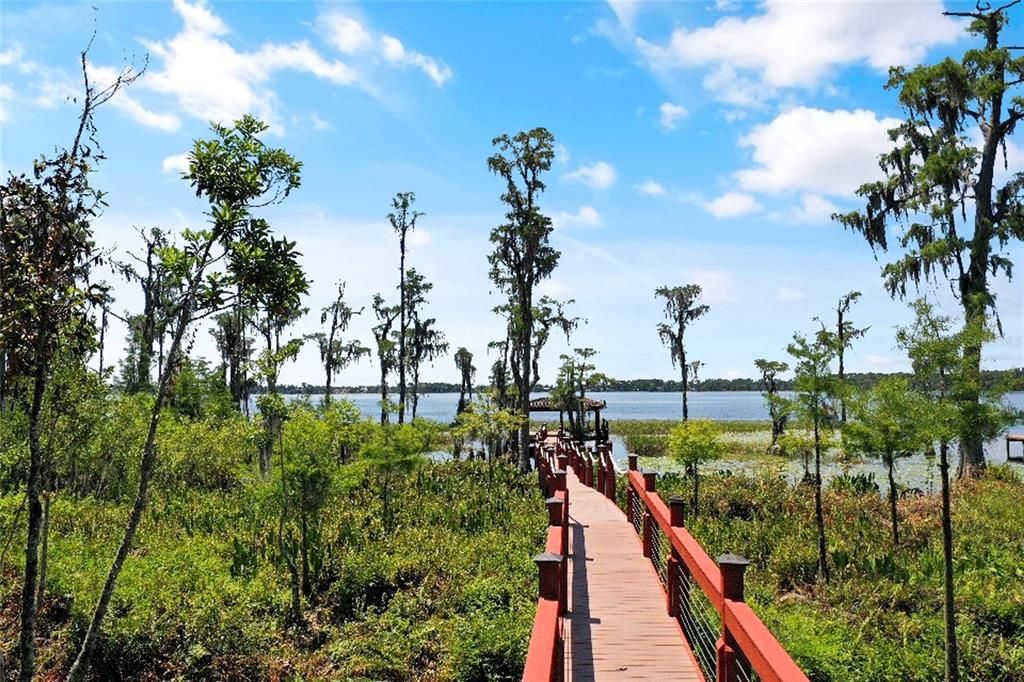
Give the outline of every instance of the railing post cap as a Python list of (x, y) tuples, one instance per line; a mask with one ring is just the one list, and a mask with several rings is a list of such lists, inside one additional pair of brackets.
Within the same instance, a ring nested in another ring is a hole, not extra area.
[(553, 496), (546, 499), (545, 502), (546, 505), (558, 504), (562, 504), (564, 502), (560, 497)]
[(682, 496), (674, 495), (668, 498), (668, 503), (670, 506), (677, 505), (685, 505), (685, 500)]
[(545, 552), (535, 556), (533, 560), (536, 564), (540, 565), (556, 563), (560, 563), (563, 558), (561, 555), (550, 552)]
[(719, 566), (734, 566), (745, 567), (749, 565), (750, 561), (743, 556), (730, 553), (719, 555), (716, 560)]

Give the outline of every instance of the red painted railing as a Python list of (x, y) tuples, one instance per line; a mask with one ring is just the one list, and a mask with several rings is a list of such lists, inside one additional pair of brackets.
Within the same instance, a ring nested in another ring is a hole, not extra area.
[(566, 487), (565, 456), (558, 456), (556, 447), (545, 447), (542, 438), (534, 446), (540, 489), (545, 493), (549, 524), (545, 552), (535, 557), (539, 572), (539, 595), (536, 613), (523, 675), (524, 682), (561, 682), (564, 670), (563, 617), (567, 610), (568, 580), (568, 548), (569, 500)]
[(744, 600), (744, 572), (749, 562), (742, 557), (726, 553), (714, 562), (685, 527), (685, 504), (681, 498), (671, 498), (667, 505), (656, 492), (656, 473), (636, 471), (636, 455), (629, 455), (627, 517), (638, 531), (645, 556), (652, 560), (665, 589), (667, 612), (678, 619), (705, 679), (720, 682), (742, 682), (753, 679), (751, 672), (764, 682), (805, 682), (809, 680)]
[(565, 488), (565, 467), (570, 464), (581, 482), (615, 501), (618, 475), (628, 473), (627, 516), (641, 540), (643, 554), (652, 561), (665, 590), (667, 612), (677, 620), (706, 682), (745, 682), (756, 679), (766, 682), (809, 682), (806, 676), (744, 600), (744, 572), (748, 563), (743, 557), (727, 554), (713, 560), (685, 528), (685, 504), (681, 498), (671, 498), (667, 505), (656, 492), (656, 473), (637, 471), (637, 455), (629, 455), (629, 472), (619, 470), (613, 458), (611, 444), (600, 444), (590, 450), (563, 434), (555, 447), (535, 446), (539, 482), (548, 497), (549, 525), (546, 553), (536, 557), (540, 572), (540, 595), (523, 681), (535, 682), (562, 679), (564, 664), (561, 635), (567, 585), (568, 493)]

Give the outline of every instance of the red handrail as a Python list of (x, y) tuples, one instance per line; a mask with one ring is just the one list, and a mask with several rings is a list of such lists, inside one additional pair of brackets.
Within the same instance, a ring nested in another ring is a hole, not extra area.
[(562, 680), (564, 667), (563, 636), (563, 615), (567, 610), (568, 580), (568, 546), (569, 500), (564, 470), (565, 456), (559, 447), (545, 447), (542, 438), (533, 443), (540, 487), (546, 497), (549, 522), (545, 552), (535, 557), (539, 572), (539, 598), (522, 679), (526, 682), (558, 682)]
[[(656, 492), (653, 473), (647, 478), (635, 469), (636, 460), (631, 456), (629, 476), (629, 515), (633, 513), (633, 505), (641, 504), (650, 523), (645, 522), (643, 528), (645, 550), (653, 540), (650, 536), (655, 524), (670, 542), (673, 551), (669, 562), (680, 561), (721, 618), (722, 630), (715, 648), (715, 679), (719, 682), (733, 682), (739, 678), (739, 667), (748, 665), (763, 681), (804, 682), (808, 679), (755, 613), (743, 600), (743, 570), (747, 560), (727, 555), (719, 558), (720, 563), (728, 558), (730, 571), (726, 571), (707, 554), (696, 539), (683, 527), (681, 519), (673, 523), (673, 513)], [(671, 595), (677, 588), (673, 582), (677, 577), (668, 571), (666, 582), (667, 592)], [(669, 600), (668, 610), (673, 616), (676, 607)]]

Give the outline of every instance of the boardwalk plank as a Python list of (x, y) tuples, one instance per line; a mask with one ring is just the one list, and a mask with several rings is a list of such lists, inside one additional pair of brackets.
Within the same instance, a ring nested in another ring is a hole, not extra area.
[(566, 679), (575, 682), (610, 680), (701, 680), (675, 621), (667, 615), (664, 592), (649, 560), (643, 557), (640, 545), (624, 514), (609, 500), (594, 490), (581, 484), (571, 471), (567, 477), (570, 505), (570, 612), (566, 625)]

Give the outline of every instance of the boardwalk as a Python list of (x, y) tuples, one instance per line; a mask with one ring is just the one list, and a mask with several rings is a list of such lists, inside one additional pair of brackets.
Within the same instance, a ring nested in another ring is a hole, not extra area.
[(583, 486), (571, 471), (567, 477), (570, 505), (570, 554), (569, 573), (571, 610), (566, 622), (565, 647), (566, 680), (576, 682), (594, 680), (701, 680), (675, 620), (666, 614), (664, 592), (650, 561), (643, 557), (638, 540), (624, 514), (609, 500), (593, 489)]

